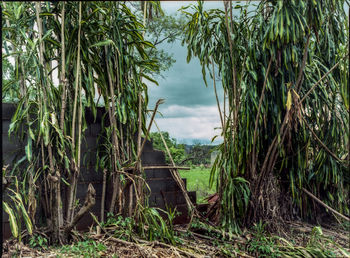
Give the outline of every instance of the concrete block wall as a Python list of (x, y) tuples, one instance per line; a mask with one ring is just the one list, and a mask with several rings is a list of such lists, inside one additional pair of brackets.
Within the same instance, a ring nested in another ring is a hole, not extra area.
[[(81, 204), (84, 202), (86, 192), (89, 183), (92, 183), (96, 191), (96, 203), (91, 211), (99, 218), (100, 212), (102, 191), (103, 173), (95, 170), (96, 158), (96, 153), (98, 145), (98, 136), (101, 131), (101, 122), (103, 111), (102, 109), (98, 109), (96, 122), (91, 117), (91, 113), (86, 112), (88, 127), (84, 133), (84, 140), (82, 146), (82, 154), (81, 173), (78, 181), (77, 198)], [(183, 214), (178, 216), (175, 222), (181, 223), (186, 222), (187, 216), (187, 209), (184, 197), (179, 187), (172, 177), (169, 169), (145, 169), (146, 180), (151, 190), (149, 201), (150, 207), (158, 207), (164, 209), (167, 207), (175, 208)], [(2, 103), (2, 142), (3, 164), (10, 164), (17, 157), (23, 157), (26, 141), (22, 142), (15, 138), (8, 139), (8, 131), (11, 119), (16, 109), (15, 104)], [(147, 166), (166, 165), (165, 159), (165, 155), (162, 151), (154, 150), (151, 142), (147, 140), (141, 159), (143, 166)], [(87, 229), (93, 222), (90, 214), (86, 214), (79, 222), (77, 228), (80, 229)], [(7, 214), (3, 211), (3, 239), (8, 238), (11, 234)], [(62, 189), (62, 196), (63, 206), (66, 207), (68, 194), (63, 183), (61, 183)], [(108, 209), (107, 203), (112, 193), (110, 185), (107, 186), (106, 201), (105, 208)], [(193, 202), (196, 202), (196, 192), (190, 192), (189, 195)], [(3, 200), (7, 199), (6, 193), (3, 193)], [(108, 121), (104, 123), (108, 127)]]

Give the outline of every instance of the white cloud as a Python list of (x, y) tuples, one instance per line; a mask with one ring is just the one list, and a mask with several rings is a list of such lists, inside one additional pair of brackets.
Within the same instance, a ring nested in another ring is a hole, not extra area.
[[(160, 111), (163, 115), (163, 117), (157, 115), (156, 120), (160, 130), (164, 131), (168, 131), (171, 137), (176, 138), (180, 142), (186, 141), (188, 144), (191, 139), (197, 139), (206, 142), (210, 141), (214, 136), (220, 134), (221, 129), (214, 130), (215, 127), (220, 127), (220, 120), (218, 111), (216, 106), (199, 106), (191, 107), (175, 105), (167, 106), (163, 111), (160, 106)], [(217, 137), (215, 143), (222, 139), (221, 137)], [(155, 125), (152, 129), (152, 131), (157, 131)]]

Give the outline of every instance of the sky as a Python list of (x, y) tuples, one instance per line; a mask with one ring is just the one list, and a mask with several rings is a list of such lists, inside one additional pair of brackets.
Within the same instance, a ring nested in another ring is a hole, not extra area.
[[(199, 142), (203, 144), (209, 144), (214, 136), (220, 134), (220, 130), (215, 130), (220, 124), (220, 119), (214, 93), (213, 83), (208, 74), (207, 77), (208, 88), (204, 85), (200, 64), (197, 58), (193, 58), (188, 64), (186, 60), (187, 54), (187, 49), (186, 45), (182, 46), (180, 40), (171, 44), (165, 43), (159, 46), (172, 54), (176, 61), (169, 70), (162, 74), (164, 78), (158, 78), (159, 86), (154, 85), (149, 85), (149, 108), (153, 109), (157, 100), (161, 98), (165, 99), (165, 103), (161, 105), (158, 110), (163, 116), (157, 114), (156, 121), (161, 131), (168, 131), (171, 137), (176, 139), (178, 143), (182, 143), (191, 144)], [(193, 1), (162, 1), (161, 4), (163, 9), (166, 14), (175, 15), (178, 9), (182, 6), (186, 6), (192, 3), (197, 3)], [(223, 9), (223, 2), (215, 1), (204, 1), (204, 9), (218, 8)], [(223, 104), (223, 92), (220, 82), (216, 81), (220, 100)], [(223, 140), (219, 136), (213, 144), (216, 144)], [(151, 131), (157, 131), (157, 127), (153, 126)]]

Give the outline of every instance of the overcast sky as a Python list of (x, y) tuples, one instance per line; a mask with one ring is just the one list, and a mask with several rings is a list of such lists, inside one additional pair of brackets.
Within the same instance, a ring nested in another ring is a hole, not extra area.
[[(181, 46), (180, 40), (172, 44), (165, 43), (160, 46), (172, 54), (176, 61), (170, 69), (162, 74), (164, 78), (158, 78), (159, 86), (149, 85), (149, 107), (153, 109), (156, 102), (159, 98), (165, 98), (165, 103), (160, 106), (159, 111), (163, 114), (162, 118), (158, 113), (156, 120), (158, 125), (162, 131), (168, 131), (171, 137), (176, 138), (179, 143), (184, 143), (191, 144), (197, 141), (208, 144), (215, 135), (220, 134), (220, 130), (213, 129), (220, 126), (220, 120), (217, 108), (212, 80), (207, 76), (208, 87), (205, 86), (202, 75), (200, 63), (197, 58), (193, 59), (188, 64), (186, 60), (187, 54), (187, 46)], [(169, 2), (161, 1), (162, 7), (167, 14), (174, 15), (181, 6), (186, 6), (192, 3), (196, 4), (196, 2), (184, 1), (179, 1)], [(203, 6), (207, 9), (214, 8), (219, 8), (223, 9), (223, 3), (218, 1), (205, 1)], [(219, 97), (223, 101), (223, 93), (220, 82), (217, 82), (217, 87), (219, 91)], [(154, 125), (151, 131), (158, 131)], [(215, 143), (221, 142), (218, 138)]]

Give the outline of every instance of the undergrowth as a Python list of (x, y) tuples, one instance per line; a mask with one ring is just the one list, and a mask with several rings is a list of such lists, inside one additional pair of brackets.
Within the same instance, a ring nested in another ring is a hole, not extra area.
[[(180, 241), (176, 235), (173, 226), (173, 220), (178, 215), (178, 211), (168, 208), (167, 212), (158, 208), (148, 207), (139, 207), (139, 211), (135, 217), (124, 217), (121, 215), (114, 215), (110, 213), (107, 214), (107, 221), (100, 223), (94, 215), (90, 213), (97, 224), (101, 227), (104, 232), (108, 232), (108, 235), (127, 241), (133, 241), (139, 238), (145, 239), (148, 241), (153, 241), (157, 240), (174, 245)], [(164, 219), (161, 214), (165, 217)]]
[(104, 244), (91, 240), (88, 239), (84, 241), (80, 241), (72, 245), (68, 245), (62, 246), (59, 250), (60, 253), (77, 256), (82, 257), (99, 257), (103, 255), (103, 254), (105, 250), (106, 252), (107, 248)]
[(260, 257), (340, 257), (349, 257), (350, 254), (340, 246), (332, 239), (323, 234), (321, 227), (315, 226), (309, 236), (305, 246), (298, 245), (294, 241), (290, 241), (278, 236), (272, 236), (267, 232), (265, 230), (265, 224), (261, 221), (253, 226), (252, 231), (252, 238), (247, 242), (246, 250), (251, 254)]
[[(247, 255), (259, 257), (350, 257), (349, 252), (343, 248), (330, 237), (324, 235), (321, 227), (315, 226), (309, 234), (302, 233), (298, 234), (291, 232), (288, 239), (272, 234), (266, 230), (266, 224), (261, 221), (249, 229), (245, 229), (242, 235), (229, 234), (217, 228), (196, 219), (192, 221), (191, 226), (188, 231), (179, 231), (169, 224), (174, 217), (175, 211), (171, 211), (166, 213), (170, 218), (164, 219), (156, 208), (148, 208), (143, 210), (143, 221), (137, 221), (132, 217), (115, 216), (108, 214), (106, 221), (97, 225), (101, 227), (101, 234), (97, 239), (90, 237), (90, 233), (76, 235), (78, 238), (70, 245), (64, 245), (55, 249), (58, 257), (66, 256), (83, 257), (99, 257), (109, 255), (111, 251), (105, 240), (109, 238), (119, 239), (124, 242), (119, 243), (134, 243), (140, 248), (143, 240), (147, 240), (149, 246), (161, 242), (178, 249), (188, 248), (185, 243), (189, 243), (190, 238), (193, 248), (192, 252), (196, 252), (196, 244), (203, 246), (201, 242), (198, 242), (198, 236), (201, 235), (206, 237), (205, 245), (211, 246), (220, 257), (237, 257)], [(38, 250), (47, 251), (51, 251), (42, 235), (34, 235), (29, 242), (30, 247)], [(195, 242), (191, 241), (195, 238)]]
[[(350, 253), (335, 242), (333, 238), (324, 235), (321, 227), (315, 225), (310, 234), (302, 236), (306, 239), (306, 243), (298, 243), (291, 235), (290, 240), (288, 240), (279, 236), (270, 234), (266, 229), (266, 224), (261, 221), (248, 230), (241, 236), (227, 233), (197, 220), (194, 220), (191, 225), (191, 230), (200, 233), (213, 239), (211, 244), (218, 247), (220, 249), (221, 255), (228, 257), (236, 257), (241, 253), (246, 253), (255, 257), (269, 257), (273, 258), (278, 257), (350, 257)], [(242, 244), (242, 239), (246, 240)]]

